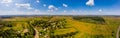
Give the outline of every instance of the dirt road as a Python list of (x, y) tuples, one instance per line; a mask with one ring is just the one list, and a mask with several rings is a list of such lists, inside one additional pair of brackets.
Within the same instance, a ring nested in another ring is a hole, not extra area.
[(120, 29), (120, 25), (117, 30), (116, 37), (117, 38), (119, 38)]

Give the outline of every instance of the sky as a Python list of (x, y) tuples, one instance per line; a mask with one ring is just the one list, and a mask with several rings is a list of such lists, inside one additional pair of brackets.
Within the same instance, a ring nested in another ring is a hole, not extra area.
[(0, 0), (0, 15), (120, 15), (120, 0)]

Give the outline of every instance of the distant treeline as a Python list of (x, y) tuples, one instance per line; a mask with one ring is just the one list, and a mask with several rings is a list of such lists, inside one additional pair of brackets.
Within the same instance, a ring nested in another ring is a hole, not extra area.
[(86, 16), (88, 17), (84, 16), (73, 16), (73, 19), (78, 20), (84, 22), (94, 23), (97, 24), (95, 23), (100, 24), (105, 24), (105, 20), (101, 17), (97, 16)]

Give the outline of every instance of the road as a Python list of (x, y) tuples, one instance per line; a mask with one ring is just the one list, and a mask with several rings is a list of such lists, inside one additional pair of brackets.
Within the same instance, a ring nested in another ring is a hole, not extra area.
[(116, 37), (117, 38), (119, 38), (120, 30), (120, 25), (117, 30)]

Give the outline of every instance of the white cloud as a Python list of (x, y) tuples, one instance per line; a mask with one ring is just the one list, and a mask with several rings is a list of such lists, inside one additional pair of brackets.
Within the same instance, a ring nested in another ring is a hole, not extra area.
[(100, 9), (97, 11), (101, 12), (104, 10)]
[(88, 0), (90, 1), (86, 2), (86, 5), (90, 6), (94, 6), (94, 0)]
[(1, 3), (12, 3), (14, 1), (10, 0), (2, 0)]
[(21, 8), (22, 7), (23, 8), (32, 9), (30, 4), (29, 3), (23, 4), (19, 4), (17, 3), (15, 4), (16, 6)]
[(0, 0), (0, 3), (8, 7), (10, 6), (10, 4), (14, 1), (12, 0)]
[(41, 1), (37, 0), (35, 1), (38, 3)]
[(57, 8), (53, 5), (49, 5), (48, 8), (49, 10), (48, 11), (52, 12), (58, 10), (58, 8)]
[(63, 4), (64, 7), (68, 7), (68, 5), (67, 4)]

